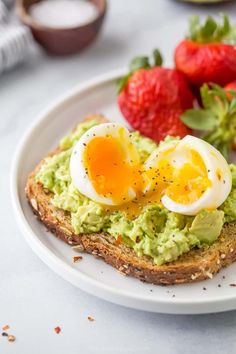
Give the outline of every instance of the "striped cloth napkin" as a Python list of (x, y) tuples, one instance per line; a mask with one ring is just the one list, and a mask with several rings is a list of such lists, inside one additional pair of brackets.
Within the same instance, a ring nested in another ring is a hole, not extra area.
[(11, 9), (14, 4), (14, 0), (0, 0), (0, 74), (5, 71), (13, 67), (24, 60), (29, 54), (31, 46), (33, 42), (32, 36), (30, 31), (27, 27), (20, 24), (16, 21), (12, 15)]

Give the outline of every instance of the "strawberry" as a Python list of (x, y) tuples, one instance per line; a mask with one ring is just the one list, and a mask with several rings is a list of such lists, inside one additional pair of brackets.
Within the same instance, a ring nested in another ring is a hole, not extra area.
[(191, 83), (200, 87), (204, 83), (216, 83), (222, 86), (236, 79), (236, 48), (231, 43), (235, 43), (235, 29), (229, 23), (227, 16), (223, 16), (223, 24), (219, 25), (211, 16), (207, 17), (205, 23), (201, 26), (198, 16), (192, 16), (190, 23), (190, 35), (184, 40), (179, 43), (175, 50), (174, 57), (176, 68), (185, 74)]
[(226, 90), (235, 90), (236, 92), (236, 81), (232, 82), (231, 82), (227, 84), (224, 88)]
[(184, 125), (179, 118), (182, 113), (193, 106), (194, 98), (184, 75), (175, 69), (169, 69), (159, 66), (163, 63), (159, 52), (155, 49), (154, 54), (154, 66), (151, 66), (147, 57), (135, 58), (132, 62), (130, 68), (131, 73), (120, 80), (119, 85), (120, 92), (118, 99), (119, 108), (124, 116), (133, 128), (139, 131), (144, 135), (151, 138), (157, 142), (161, 141), (168, 135), (183, 137), (192, 131)]
[(231, 82), (224, 87), (224, 88), (227, 92), (227, 96), (229, 100), (232, 100), (232, 94), (229, 92), (228, 91), (232, 90), (236, 91), (236, 81), (232, 82)]

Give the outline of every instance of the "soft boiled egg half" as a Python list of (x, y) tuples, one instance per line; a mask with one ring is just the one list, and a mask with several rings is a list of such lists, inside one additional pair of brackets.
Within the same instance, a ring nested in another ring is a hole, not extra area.
[(137, 196), (137, 191), (141, 189), (140, 182), (142, 185), (141, 167), (139, 163), (139, 157), (137, 152), (131, 141), (129, 131), (124, 127), (118, 124), (112, 123), (103, 123), (90, 128), (81, 138), (75, 146), (72, 153), (70, 163), (70, 171), (73, 183), (78, 190), (83, 194), (94, 201), (106, 205), (120, 205), (128, 202)]
[(154, 151), (143, 165), (139, 162), (139, 156), (132, 142), (129, 131), (121, 125), (113, 123), (104, 123), (90, 128), (81, 138), (73, 149), (70, 162), (70, 171), (73, 183), (80, 193), (98, 203), (105, 205), (116, 206), (119, 210), (125, 203), (139, 203), (144, 206), (150, 201), (162, 204), (169, 210), (185, 215), (195, 215), (203, 209), (216, 209), (225, 201), (230, 192), (232, 184), (229, 166), (223, 156), (213, 147), (201, 139), (191, 136), (187, 136), (181, 140), (175, 140), (162, 144)]
[(160, 183), (160, 187), (163, 191), (161, 199), (162, 203), (168, 210), (185, 215), (195, 215), (203, 209), (216, 209), (225, 201), (231, 191), (232, 183), (231, 173), (227, 162), (220, 152), (208, 143), (198, 138), (188, 135), (181, 140), (166, 144), (151, 155), (145, 163), (145, 169), (149, 177), (149, 183), (146, 187), (146, 191), (154, 190)]

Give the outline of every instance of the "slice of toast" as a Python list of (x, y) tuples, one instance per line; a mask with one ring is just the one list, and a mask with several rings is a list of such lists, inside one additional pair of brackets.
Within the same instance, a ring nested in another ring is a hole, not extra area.
[[(54, 207), (51, 202), (52, 193), (44, 189), (42, 185), (35, 181), (35, 175), (43, 162), (42, 160), (32, 173), (28, 177), (26, 189), (26, 194), (30, 204), (38, 218), (44, 223), (47, 228), (59, 238), (80, 251), (84, 251), (102, 259), (106, 262), (119, 270), (122, 274), (133, 276), (143, 281), (155, 284), (176, 284), (194, 282), (210, 278), (222, 268), (227, 266), (236, 260), (236, 222), (224, 225), (221, 235), (213, 245), (200, 249), (196, 248), (183, 255), (176, 261), (159, 266), (154, 264), (152, 258), (145, 256), (139, 258), (132, 249), (124, 245), (117, 242), (114, 237), (107, 234), (86, 234), (76, 235), (73, 230), (70, 219), (70, 213)], [(51, 156), (57, 154), (62, 150), (58, 148), (49, 154)], [(98, 116), (92, 116), (89, 118), (98, 120)], [(99, 120), (104, 122), (104, 118), (99, 117)]]

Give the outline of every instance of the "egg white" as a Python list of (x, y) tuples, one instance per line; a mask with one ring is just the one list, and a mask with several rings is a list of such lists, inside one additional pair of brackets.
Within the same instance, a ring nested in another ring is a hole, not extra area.
[[(94, 137), (100, 136), (104, 136), (109, 135), (115, 138), (120, 139), (120, 134), (122, 130), (122, 143), (127, 152), (126, 161), (130, 163), (130, 162), (135, 163), (135, 160), (139, 160), (138, 154), (133, 146), (131, 157), (130, 150), (128, 147), (131, 143), (129, 131), (123, 126), (119, 124), (113, 123), (104, 123), (92, 127), (81, 137), (74, 147), (72, 153), (70, 161), (70, 172), (73, 184), (79, 191), (82, 194), (94, 201), (101, 204), (108, 205), (117, 205), (118, 203), (111, 199), (97, 193), (97, 192), (93, 186), (86, 171), (86, 167), (84, 164), (84, 160), (83, 156), (87, 145)], [(128, 194), (126, 197), (126, 201), (130, 201), (136, 197), (136, 193), (130, 185), (128, 189)]]

